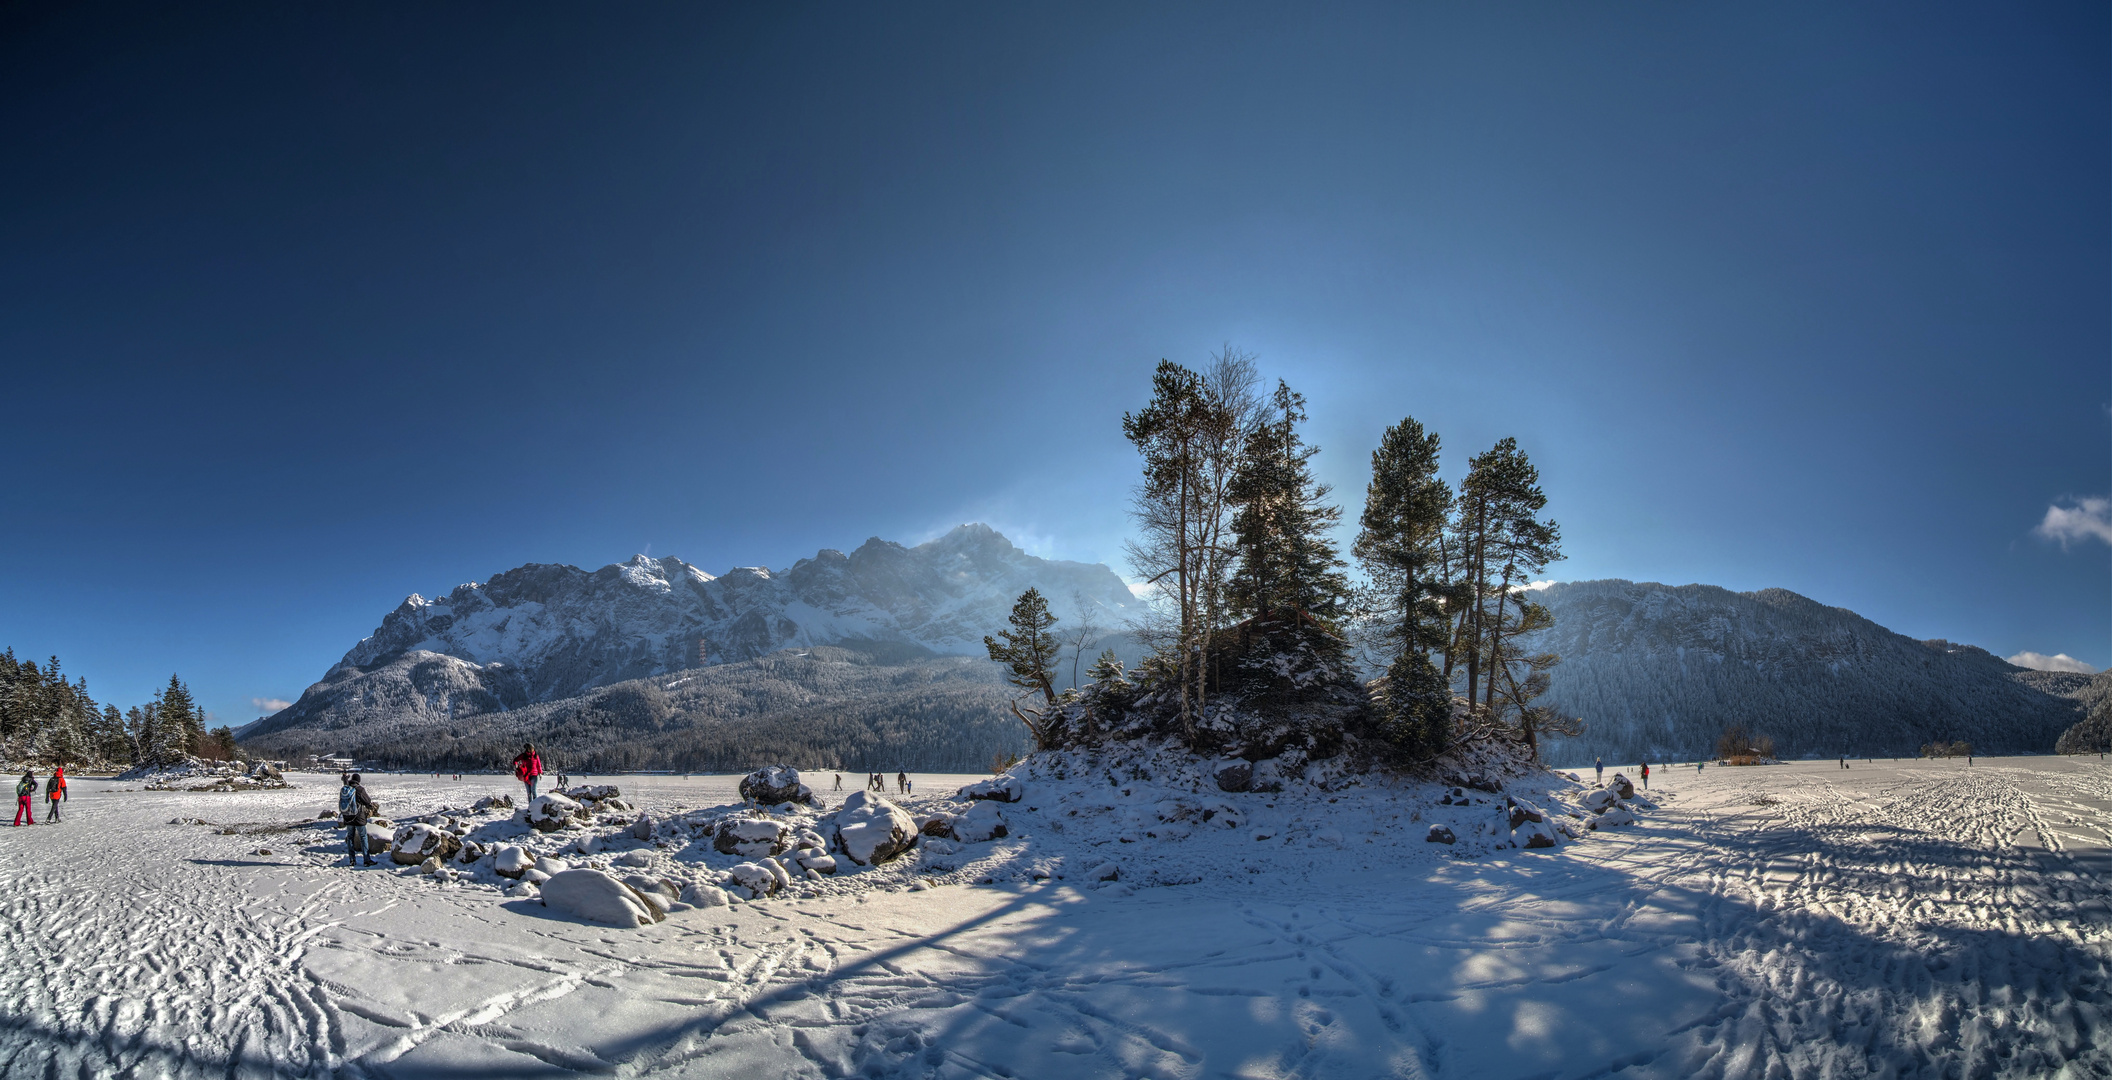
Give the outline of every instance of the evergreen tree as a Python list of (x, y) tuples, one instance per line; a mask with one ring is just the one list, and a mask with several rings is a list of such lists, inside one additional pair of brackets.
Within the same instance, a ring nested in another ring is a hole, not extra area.
[(1011, 708), (1036, 737), (1037, 748), (1048, 749), (1049, 729), (1045, 718), (1057, 705), (1053, 669), (1062, 644), (1050, 631), (1058, 620), (1049, 612), (1046, 600), (1036, 588), (1030, 587), (1017, 599), (1008, 619), (1009, 627), (983, 639), (989, 658), (1007, 666), (1009, 681), (1016, 686), (1042, 692), (1046, 706), (1032, 715), (1021, 712), (1015, 702)]
[(1167, 670), (1174, 671), (1182, 736), (1193, 738), (1195, 717), (1205, 708), (1212, 667), (1212, 636), (1224, 621), (1233, 549), (1226, 541), (1232, 508), (1231, 490), (1247, 435), (1259, 420), (1253, 360), (1227, 346), (1203, 374), (1162, 359), (1153, 377), (1153, 398), (1144, 409), (1123, 417), (1123, 431), (1143, 457), (1144, 479), (1133, 496), (1132, 511), (1142, 535), (1126, 546), (1133, 566), (1171, 610), (1170, 626), (1162, 636), (1155, 621), (1145, 625)]
[(192, 697), (178, 677), (172, 674), (170, 684), (157, 694), (149, 743), (149, 762), (158, 765), (171, 765), (182, 761), (193, 745), (192, 732), (200, 723)]
[(1438, 477), (1440, 438), (1409, 417), (1386, 430), (1372, 459), (1373, 473), (1354, 551), (1370, 579), (1377, 614), (1393, 654), (1381, 690), (1385, 719), (1381, 734), (1404, 752), (1422, 758), (1441, 751), (1449, 741), (1452, 695), (1445, 675), (1430, 656), (1447, 649), (1450, 639), (1445, 603), (1452, 592), (1444, 539), (1454, 500), (1448, 486)]
[(1231, 523), (1239, 564), (1230, 584), (1234, 610), (1252, 617), (1265, 617), (1274, 612), (1308, 613), (1332, 622), (1341, 614), (1349, 590), (1341, 559), (1328, 531), (1340, 521), (1340, 509), (1324, 502), (1331, 489), (1313, 476), (1309, 461), (1318, 450), (1303, 443), (1297, 427), (1307, 419), (1304, 398), (1280, 381), (1266, 411), (1267, 419), (1248, 433), (1230, 499), (1238, 508)]
[[(1529, 745), (1536, 745), (1536, 728), (1553, 716), (1528, 710), (1525, 703), (1536, 697), (1534, 673), (1542, 674), (1558, 660), (1551, 656), (1527, 656), (1518, 649), (1516, 639), (1552, 624), (1542, 608), (1536, 615), (1522, 588), (1549, 563), (1561, 559), (1559, 526), (1538, 517), (1546, 502), (1536, 470), (1510, 437), (1471, 461), (1469, 472), (1462, 482), (1455, 530), (1465, 603), (1453, 628), (1453, 651), (1466, 659), (1466, 697), (1495, 720), (1513, 719)], [(1522, 663), (1528, 670), (1522, 681), (1513, 666)]]
[(1087, 676), (1094, 685), (1106, 688), (1127, 688), (1130, 684), (1123, 664), (1112, 648), (1103, 651), (1087, 671)]

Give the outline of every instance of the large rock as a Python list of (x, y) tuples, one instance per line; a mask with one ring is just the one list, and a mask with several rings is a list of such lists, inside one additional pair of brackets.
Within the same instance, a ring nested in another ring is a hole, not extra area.
[(1020, 779), (1010, 774), (1004, 774), (966, 786), (958, 790), (958, 797), (970, 800), (990, 800), (1000, 802), (1017, 802), (1024, 798), (1024, 785)]
[(400, 865), (420, 865), (430, 858), (444, 861), (454, 856), (460, 849), (461, 841), (443, 828), (432, 824), (418, 823), (403, 826), (394, 831), (390, 852), (392, 860)]
[(541, 899), (545, 905), (569, 912), (587, 920), (612, 926), (630, 928), (662, 921), (664, 916), (660, 909), (631, 886), (601, 871), (583, 868), (562, 871), (541, 884)]
[(1588, 824), (1593, 828), (1620, 826), (1632, 824), (1637, 821), (1636, 816), (1626, 808), (1616, 807), (1591, 820)]
[(1447, 824), (1430, 824), (1426, 838), (1428, 842), (1451, 844), (1455, 843), (1457, 838), (1453, 830)]
[(507, 878), (518, 879), (534, 865), (534, 857), (521, 845), (506, 844), (498, 847), (493, 856), (493, 868), (496, 873)]
[(725, 819), (714, 832), (713, 847), (719, 854), (735, 855), (750, 859), (773, 856), (782, 853), (790, 846), (793, 831), (782, 822), (765, 818), (738, 817)]
[(1611, 789), (1601, 788), (1587, 793), (1581, 801), (1582, 808), (1594, 814), (1602, 814), (1618, 804), (1618, 796)]
[(1219, 769), (1215, 775), (1215, 781), (1220, 790), (1231, 793), (1247, 792), (1252, 785), (1253, 775), (1253, 768), (1251, 764), (1241, 762)]
[(1608, 786), (1621, 800), (1631, 799), (1635, 797), (1635, 789), (1632, 782), (1624, 774), (1616, 772), (1609, 781)]
[(539, 796), (530, 802), (525, 812), (526, 823), (538, 831), (549, 832), (564, 828), (586, 814), (581, 804), (562, 794), (553, 793)]
[(764, 860), (759, 862), (744, 862), (733, 867), (729, 872), (727, 887), (729, 891), (738, 891), (751, 900), (773, 894), (791, 883), (790, 874), (774, 860)]
[(785, 803), (797, 803), (807, 805), (820, 805), (820, 801), (802, 781), (797, 770), (789, 766), (778, 764), (759, 769), (749, 774), (740, 781), (739, 793), (743, 799), (761, 805), (775, 805)]
[(371, 821), (360, 827), (359, 835), (363, 837), (364, 843), (360, 850), (363, 855), (370, 856), (379, 855), (390, 850), (394, 840), (394, 826), (386, 821)]
[(951, 823), (952, 838), (969, 843), (979, 843), (1008, 836), (1007, 823), (995, 802), (984, 801), (974, 803)]
[(1544, 814), (1537, 808), (1528, 803), (1511, 798), (1506, 798), (1506, 808), (1510, 829), (1516, 830), (1528, 823), (1543, 823), (1546, 819)]
[(858, 865), (875, 865), (889, 860), (909, 849), (918, 834), (916, 822), (907, 812), (884, 797), (868, 790), (851, 793), (840, 808), (827, 821), (836, 848)]
[(1528, 821), (1513, 831), (1513, 839), (1520, 842), (1524, 848), (1553, 848), (1558, 846), (1558, 834), (1552, 825), (1544, 821)]

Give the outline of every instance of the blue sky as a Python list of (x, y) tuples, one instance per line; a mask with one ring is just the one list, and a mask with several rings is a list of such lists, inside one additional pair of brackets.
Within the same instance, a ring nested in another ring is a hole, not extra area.
[(718, 571), (986, 520), (1040, 554), (1116, 563), (1135, 462), (1118, 429), (1161, 356), (1195, 364), (1229, 341), (1308, 395), (1321, 467), (1355, 512), (1378, 433), (1408, 414), (1443, 434), (1450, 467), (1509, 434), (1538, 462), (1570, 555), (1556, 575), (1789, 588), (1911, 634), (2112, 664), (2112, 533), (2101, 498), (2112, 492), (2112, 98), (2104, 4), (1881, 5), (1048, 5), (246, 8), (14, 6), (0, 22), (0, 332), (10, 490), (0, 531), (0, 645), (62, 657), (100, 699), (135, 703), (177, 671), (230, 723), (301, 691), (410, 591), (431, 594), (530, 560), (596, 566), (648, 549)]

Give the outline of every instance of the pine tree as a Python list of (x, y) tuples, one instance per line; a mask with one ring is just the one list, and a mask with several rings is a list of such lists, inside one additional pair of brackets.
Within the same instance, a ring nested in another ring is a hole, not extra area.
[(1049, 632), (1058, 620), (1049, 612), (1046, 600), (1036, 588), (1030, 587), (1017, 599), (1008, 619), (1009, 627), (983, 639), (990, 659), (1006, 665), (1009, 672), (1008, 680), (1016, 686), (1042, 692), (1046, 707), (1031, 715), (1022, 712), (1014, 702), (1012, 709), (1034, 736), (1039, 749), (1054, 749), (1048, 744), (1050, 733), (1046, 718), (1056, 705), (1053, 668), (1061, 649), (1061, 642)]
[(1304, 443), (1297, 427), (1307, 419), (1304, 398), (1280, 381), (1267, 410), (1267, 419), (1248, 434), (1230, 498), (1238, 508), (1231, 523), (1239, 564), (1230, 586), (1234, 609), (1253, 618), (1281, 612), (1308, 613), (1332, 622), (1340, 616), (1349, 590), (1342, 561), (1328, 531), (1340, 521), (1340, 509), (1324, 503), (1332, 488), (1314, 478), (1309, 461), (1318, 451)]
[(1386, 710), (1382, 735), (1405, 753), (1424, 758), (1441, 751), (1450, 740), (1451, 691), (1445, 676), (1430, 655), (1448, 648), (1450, 637), (1444, 604), (1451, 591), (1444, 539), (1454, 499), (1449, 488), (1438, 476), (1440, 438), (1409, 417), (1386, 430), (1372, 459), (1373, 474), (1353, 551), (1366, 571), (1393, 656), (1380, 693)]
[(1143, 409), (1123, 417), (1123, 431), (1143, 457), (1144, 479), (1134, 494), (1132, 512), (1142, 535), (1126, 546), (1133, 566), (1172, 609), (1170, 633), (1154, 645), (1175, 677), (1182, 736), (1193, 738), (1195, 717), (1205, 708), (1212, 664), (1211, 639), (1224, 620), (1232, 549), (1226, 541), (1232, 507), (1230, 493), (1247, 435), (1258, 421), (1258, 402), (1252, 389), (1257, 376), (1251, 358), (1227, 346), (1203, 374), (1162, 359), (1153, 376), (1153, 400)]
[[(1512, 438), (1506, 438), (1473, 460), (1461, 486), (1460, 511), (1455, 524), (1466, 604), (1455, 627), (1453, 650), (1463, 651), (1467, 662), (1466, 696), (1495, 720), (1513, 716), (1523, 738), (1536, 748), (1537, 729), (1555, 718), (1549, 713), (1532, 711), (1526, 705), (1546, 684), (1532, 675), (1543, 674), (1559, 659), (1550, 655), (1527, 656), (1518, 647), (1516, 639), (1551, 625), (1551, 619), (1520, 590), (1550, 562), (1561, 560), (1559, 526), (1537, 517), (1547, 502), (1536, 471)], [(1522, 682), (1514, 666), (1523, 663), (1528, 671)]]
[(151, 732), (149, 761), (159, 766), (180, 763), (193, 747), (193, 731), (200, 726), (200, 719), (189, 691), (176, 675), (172, 675), (169, 685), (158, 694)]
[(1113, 649), (1109, 648), (1103, 651), (1087, 671), (1087, 676), (1094, 685), (1105, 688), (1118, 689), (1127, 689), (1130, 685), (1123, 663)]

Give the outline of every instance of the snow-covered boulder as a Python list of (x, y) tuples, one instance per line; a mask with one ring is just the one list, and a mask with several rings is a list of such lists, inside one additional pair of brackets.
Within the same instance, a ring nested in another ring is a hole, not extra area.
[(514, 808), (514, 803), (511, 795), (503, 795), (497, 796), (487, 795), (479, 798), (471, 807), (472, 812), (479, 813), (503, 808), (509, 810)]
[(1601, 788), (1588, 792), (1580, 801), (1584, 809), (1594, 814), (1601, 814), (1618, 804), (1618, 796), (1611, 789)]
[(507, 844), (497, 848), (493, 856), (493, 868), (496, 873), (505, 877), (518, 879), (534, 865), (534, 859), (525, 848), (519, 845)]
[(539, 796), (528, 804), (525, 813), (525, 823), (538, 831), (549, 832), (561, 829), (573, 823), (574, 819), (583, 816), (585, 812), (580, 803), (562, 794), (552, 793)]
[(563, 910), (588, 920), (612, 926), (631, 928), (662, 921), (664, 914), (632, 887), (601, 871), (583, 868), (567, 870), (553, 876), (541, 884), (541, 899), (545, 905)]
[(805, 849), (796, 855), (796, 860), (803, 868), (825, 875), (834, 874), (839, 867), (835, 858), (817, 849)]
[(1634, 824), (1637, 820), (1636, 816), (1630, 811), (1624, 807), (1615, 807), (1593, 819), (1588, 824), (1593, 828), (1620, 826)]
[(1506, 798), (1506, 809), (1510, 828), (1515, 831), (1527, 823), (1545, 823), (1546, 817), (1536, 806), (1511, 798)]
[(1634, 798), (1635, 794), (1635, 789), (1632, 782), (1624, 774), (1616, 772), (1609, 781), (1608, 786), (1618, 798), (1624, 800)]
[(260, 760), (251, 763), (248, 775), (254, 779), (277, 781), (283, 780), (282, 770), (283, 762), (276, 762)]
[(628, 827), (627, 832), (634, 839), (642, 841), (652, 840), (659, 823), (649, 815), (642, 815)]
[(764, 806), (791, 803), (819, 806), (820, 802), (808, 786), (802, 783), (798, 771), (790, 766), (778, 764), (756, 770), (743, 778), (739, 784), (739, 794), (745, 800)]
[(1008, 836), (1007, 823), (995, 802), (981, 801), (973, 804), (952, 822), (952, 837), (965, 843), (979, 843)]
[(1097, 865), (1086, 873), (1085, 878), (1089, 881), (1102, 882), (1117, 881), (1120, 876), (1120, 868), (1118, 864), (1110, 861)]
[(750, 900), (773, 894), (791, 883), (790, 874), (780, 865), (771, 859), (758, 862), (744, 862), (733, 867), (728, 873), (728, 890), (738, 889)]
[(835, 847), (858, 865), (875, 865), (893, 858), (909, 849), (918, 834), (916, 822), (906, 811), (884, 797), (869, 791), (851, 793), (840, 808), (826, 820), (832, 832)]
[(621, 882), (632, 889), (664, 916), (678, 900), (679, 889), (668, 880), (643, 874), (629, 874), (620, 878)]
[(1247, 792), (1252, 785), (1253, 769), (1249, 763), (1240, 762), (1218, 769), (1215, 775), (1216, 784), (1220, 790), (1231, 793)]
[(1429, 842), (1451, 844), (1455, 843), (1457, 838), (1454, 832), (1449, 826), (1442, 824), (1431, 824), (1425, 839)]
[(991, 800), (1001, 802), (1019, 802), (1024, 796), (1024, 783), (1017, 777), (1008, 773), (965, 786), (958, 791), (958, 797), (970, 800)]
[(632, 868), (644, 868), (653, 864), (653, 852), (642, 850), (634, 850), (618, 856), (613, 860), (616, 865)]
[(714, 832), (713, 847), (719, 854), (736, 855), (749, 859), (779, 855), (790, 846), (792, 830), (785, 823), (767, 818), (738, 817), (725, 819)]
[(1526, 848), (1550, 848), (1557, 847), (1559, 843), (1557, 830), (1550, 824), (1544, 821), (1528, 821), (1513, 830), (1513, 840)]
[(417, 823), (398, 827), (391, 838), (390, 854), (393, 861), (400, 865), (419, 865), (430, 859), (445, 860), (454, 856), (461, 847), (460, 840), (440, 827), (432, 824)]
[(919, 826), (919, 832), (924, 835), (934, 837), (953, 838), (953, 825), (958, 815), (949, 812), (939, 811), (922, 820)]
[(730, 905), (732, 899), (726, 891), (716, 886), (693, 881), (684, 887), (679, 896), (680, 901), (698, 908), (721, 907)]
[(393, 844), (394, 830), (392, 826), (381, 822), (370, 822), (358, 828), (358, 832), (348, 837), (360, 854), (368, 856), (376, 856), (389, 851)]

